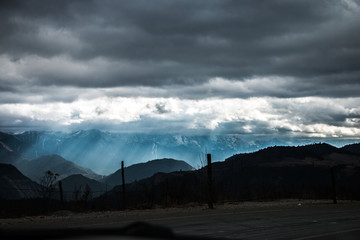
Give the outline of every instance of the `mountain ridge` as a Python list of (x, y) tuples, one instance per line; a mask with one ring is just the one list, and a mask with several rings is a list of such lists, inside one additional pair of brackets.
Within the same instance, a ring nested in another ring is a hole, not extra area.
[[(262, 149), (252, 153), (238, 154), (232, 156), (223, 161), (213, 163), (213, 177), (217, 187), (217, 191), (223, 194), (240, 194), (237, 189), (257, 189), (265, 186), (274, 189), (291, 184), (299, 188), (303, 185), (309, 191), (320, 191), (324, 197), (327, 190), (318, 190), (317, 186), (325, 186), (329, 183), (330, 175), (329, 168), (335, 168), (338, 174), (340, 183), (348, 188), (356, 187), (357, 181), (360, 177), (360, 155), (325, 143), (298, 146), (274, 146)], [(206, 177), (205, 167), (195, 170), (184, 161), (171, 159), (158, 159), (142, 163), (131, 165), (125, 168), (125, 179), (128, 190), (141, 192), (141, 188), (148, 191), (157, 187), (174, 186), (173, 190), (167, 189), (177, 198), (182, 197), (175, 190), (187, 191), (186, 188), (192, 189), (186, 198), (191, 198), (190, 194), (202, 198), (196, 191), (196, 188), (206, 183)], [(67, 199), (72, 199), (72, 194), (78, 190), (84, 190), (87, 184), (97, 198), (100, 193), (108, 191), (115, 185), (114, 191), (121, 191), (121, 168), (100, 181), (93, 180), (77, 173), (60, 179), (64, 182), (64, 192), (68, 192)], [(56, 155), (41, 157), (33, 168), (39, 170), (44, 161), (51, 161), (52, 158), (66, 160)], [(181, 163), (183, 167), (170, 168), (171, 163)], [(168, 170), (164, 171), (159, 166), (167, 167)], [(254, 192), (250, 192), (248, 196), (253, 196)], [(139, 178), (139, 173), (144, 175)], [(234, 186), (235, 182), (240, 186)], [(137, 173), (132, 169), (137, 169)], [(205, 196), (205, 192), (201, 193)]]
[(16, 166), (23, 174), (27, 176), (31, 179), (35, 181), (39, 181), (46, 171), (50, 170), (51, 172), (59, 174), (59, 180), (73, 174), (81, 174), (88, 177), (96, 179), (100, 179), (102, 176), (95, 173), (91, 170), (80, 166), (72, 162), (67, 160), (60, 156), (55, 154), (50, 155), (45, 155), (35, 159), (29, 160), (18, 161)]
[(325, 143), (318, 143), (314, 144), (310, 144), (301, 146), (274, 146), (262, 149), (252, 153), (240, 154), (236, 154), (224, 160), (229, 161), (240, 160), (247, 163), (245, 164), (256, 165), (271, 164), (273, 161), (278, 163), (282, 161), (286, 165), (286, 161), (294, 163), (302, 163), (306, 164), (305, 158), (309, 161), (316, 161), (316, 163), (320, 163), (325, 160), (333, 158), (337, 155), (351, 155), (358, 156), (358, 154), (348, 151), (342, 148), (338, 148), (329, 144)]
[[(191, 165), (187, 164), (185, 161), (166, 158), (160, 159), (151, 160), (147, 162), (134, 164), (124, 168), (125, 175), (125, 179), (126, 183), (129, 183), (149, 177), (159, 172), (163, 172), (167, 173), (177, 171), (190, 171), (194, 169)], [(103, 178), (102, 181), (114, 186), (122, 184), (121, 168), (113, 173)]]
[(14, 166), (10, 164), (0, 164), (0, 199), (7, 199), (36, 198), (40, 196), (40, 185), (33, 181), (29, 178), (25, 176)]
[(64, 194), (64, 199), (68, 201), (71, 200), (80, 200), (85, 191), (89, 188), (91, 196), (88, 197), (92, 197), (91, 198), (100, 196), (100, 195), (105, 193), (108, 190), (110, 190), (111, 186), (106, 186), (108, 185), (104, 183), (87, 177), (82, 175), (83, 174), (74, 174), (69, 176), (68, 176), (61, 180)]
[(342, 149), (343, 149), (350, 152), (358, 154), (360, 154), (360, 143), (352, 143), (354, 144), (349, 144), (342, 147)]
[[(151, 159), (171, 158), (176, 159), (182, 159), (193, 166), (201, 165), (199, 158), (202, 154), (211, 153), (213, 161), (222, 161), (232, 155), (241, 152), (252, 152), (268, 146), (279, 145), (296, 145), (280, 139), (267, 138), (260, 141), (259, 140), (249, 139), (246, 135), (232, 134), (191, 135), (173, 134), (146, 134), (138, 133), (134, 134), (126, 133), (107, 132), (96, 129), (69, 132), (49, 131), (31, 131), (14, 134), (10, 137), (8, 136), (2, 140), (0, 134), (0, 141), (2, 141), (10, 147), (29, 159), (37, 158), (43, 155), (56, 154), (81, 166), (92, 169), (98, 173), (104, 175), (112, 173), (114, 169), (120, 168), (120, 160), (125, 160), (132, 164), (145, 162)], [(314, 139), (301, 141), (310, 142), (317, 141)]]
[[(322, 143), (302, 146), (274, 146), (251, 153), (235, 155), (222, 162), (213, 162), (212, 167), (212, 177), (214, 200), (219, 202), (228, 201), (270, 200), (286, 198), (307, 199), (332, 199), (333, 193), (332, 177), (335, 173), (337, 193), (338, 199), (360, 199), (360, 194), (358, 190), (360, 186), (360, 155)], [(148, 178), (135, 182), (126, 185), (126, 191), (131, 192), (131, 205), (136, 206), (146, 206), (150, 208), (158, 204), (168, 206), (174, 204), (203, 203), (208, 201), (207, 169), (205, 165), (203, 168), (193, 171), (189, 171), (166, 173), (158, 173)], [(123, 193), (121, 186), (117, 186), (105, 195), (108, 205), (118, 204), (118, 196)]]

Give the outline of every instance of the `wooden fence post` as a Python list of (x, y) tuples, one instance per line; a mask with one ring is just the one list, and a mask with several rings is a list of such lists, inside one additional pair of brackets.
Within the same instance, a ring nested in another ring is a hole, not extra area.
[(331, 167), (331, 175), (332, 189), (333, 203), (336, 204), (337, 204), (336, 188), (336, 181), (335, 176), (334, 167)]
[(123, 197), (123, 208), (125, 211), (126, 207), (126, 198), (125, 183), (124, 165), (124, 161), (122, 161), (121, 164), (122, 181), (122, 191), (123, 195), (122, 193)]
[(208, 192), (208, 205), (209, 209), (213, 209), (213, 198), (212, 181), (212, 167), (211, 158), (211, 154), (207, 154), (207, 174)]
[(60, 200), (62, 204), (63, 201), (63, 194), (62, 181), (60, 181), (62, 180), (58, 181), (60, 196)]

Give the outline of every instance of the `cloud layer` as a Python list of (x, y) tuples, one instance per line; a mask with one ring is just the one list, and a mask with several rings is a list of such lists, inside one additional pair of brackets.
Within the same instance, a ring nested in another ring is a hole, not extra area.
[(285, 137), (294, 137), (353, 138), (360, 135), (360, 115), (359, 98), (336, 99), (312, 97), (289, 99), (268, 98), (228, 99), (182, 100), (175, 98), (145, 98), (119, 97), (113, 98), (104, 97), (88, 100), (79, 100), (67, 103), (30, 104), (26, 103), (16, 104), (3, 104), (0, 110), (2, 116), (0, 124), (4, 126), (14, 126), (30, 128), (37, 128), (42, 127), (46, 129), (59, 128), (70, 130), (94, 128), (100, 128), (111, 131), (132, 132), (177, 133), (194, 134), (192, 133), (205, 134), (213, 133), (220, 134), (234, 134), (253, 135), (259, 137), (269, 135)]
[(0, 124), (2, 129), (19, 128), (88, 128), (96, 127), (121, 131), (190, 132), (217, 132), (261, 135), (343, 137), (359, 138), (360, 68), (360, 4), (358, 0), (296, 1), (229, 1), (225, 0), (193, 1), (188, 0), (176, 1), (159, 0), (153, 1), (0, 1)]

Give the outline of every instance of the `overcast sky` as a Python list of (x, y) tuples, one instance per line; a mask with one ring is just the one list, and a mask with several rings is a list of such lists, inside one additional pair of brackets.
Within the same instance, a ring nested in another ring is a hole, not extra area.
[(187, 1), (178, 0), (108, 1), (27, 1), (1, 0), (0, 8), (0, 130), (22, 130), (41, 129), (68, 130), (98, 128), (104, 130), (125, 132), (247, 134), (255, 137), (268, 136), (286, 137), (360, 138), (360, 0), (337, 0), (229, 1), (225, 0)]

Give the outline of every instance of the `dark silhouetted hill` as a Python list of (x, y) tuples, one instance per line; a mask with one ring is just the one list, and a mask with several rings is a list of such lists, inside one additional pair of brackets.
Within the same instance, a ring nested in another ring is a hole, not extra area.
[(64, 199), (67, 200), (80, 200), (85, 191), (87, 187), (88, 186), (91, 192), (91, 197), (96, 197), (100, 195), (105, 193), (108, 189), (109, 191), (111, 186), (107, 186), (107, 184), (86, 177), (80, 174), (76, 174), (67, 177), (61, 180), (64, 194)]
[[(331, 168), (334, 168), (337, 192), (338, 199), (355, 199), (360, 200), (360, 156), (327, 144), (315, 144), (306, 146), (290, 147), (284, 147), (280, 146), (267, 148), (253, 153), (235, 155), (223, 162), (213, 162), (213, 189), (216, 201), (268, 200), (285, 198), (312, 199), (332, 199)], [(158, 173), (148, 178), (127, 184), (126, 189), (129, 202), (135, 206), (142, 207), (152, 207), (159, 204), (164, 205), (183, 204), (191, 202), (206, 203), (208, 194), (207, 187), (206, 167), (195, 171), (180, 171), (169, 173)], [(122, 193), (121, 186), (115, 186), (104, 198), (111, 207), (119, 203), (119, 197)]]
[[(150, 177), (156, 173), (160, 172), (167, 173), (177, 171), (188, 171), (193, 170), (193, 167), (188, 164), (184, 161), (177, 160), (171, 159), (157, 159), (159, 160), (154, 160), (143, 163), (135, 164), (124, 168), (125, 176), (125, 182), (128, 183)], [(119, 170), (108, 176), (103, 179), (102, 181), (114, 186), (122, 184), (121, 168)]]
[(237, 154), (225, 160), (229, 162), (236, 161), (236, 164), (266, 166), (282, 166), (305, 165), (318, 164), (322, 165), (339, 164), (344, 161), (349, 164), (351, 162), (357, 164), (359, 159), (358, 157), (348, 151), (334, 147), (334, 146), (324, 143), (317, 144), (314, 144), (302, 146), (276, 146), (263, 149), (253, 153), (243, 154)]
[(40, 197), (40, 189), (39, 185), (22, 174), (17, 168), (12, 165), (8, 164), (0, 164), (0, 199), (16, 199), (27, 198), (25, 199)]
[(360, 143), (356, 143), (348, 145), (347, 145), (341, 148), (342, 149), (352, 153), (359, 154), (360, 154)]
[(31, 160), (25, 160), (17, 163), (17, 167), (22, 173), (30, 178), (35, 181), (39, 181), (43, 177), (45, 172), (49, 170), (60, 175), (60, 179), (75, 174), (81, 174), (88, 177), (93, 178), (101, 178), (101, 176), (96, 174), (89, 169), (84, 168), (77, 165), (72, 162), (68, 161), (60, 156), (58, 155), (46, 155), (48, 156), (43, 156), (39, 158)]

